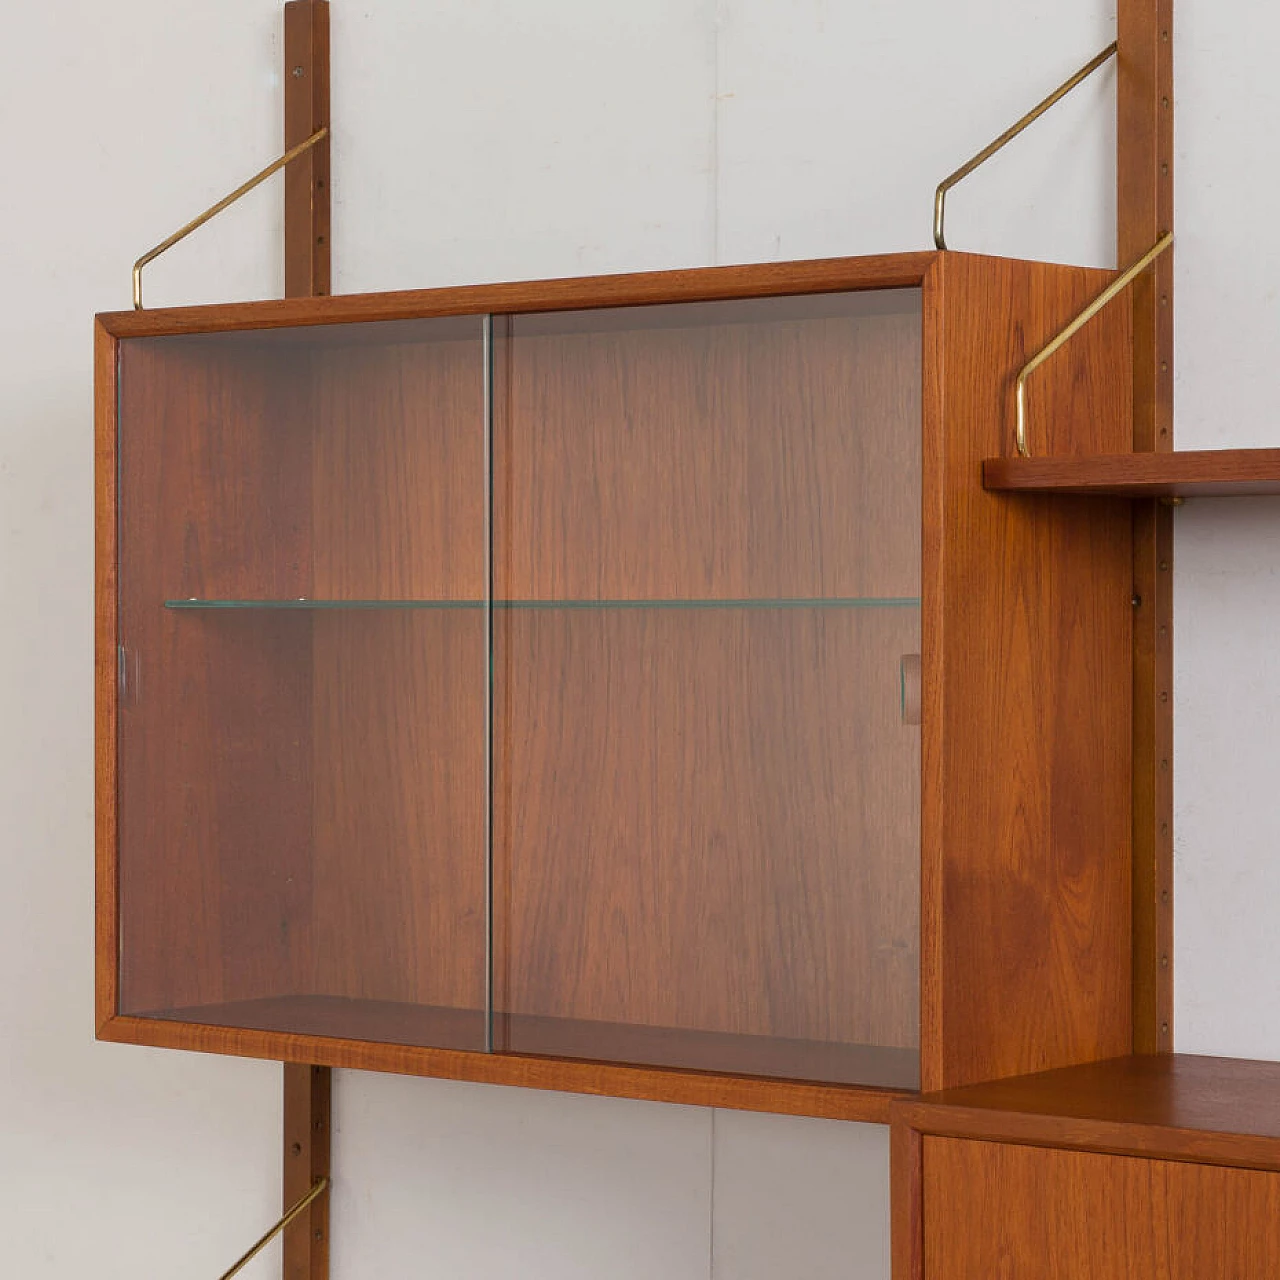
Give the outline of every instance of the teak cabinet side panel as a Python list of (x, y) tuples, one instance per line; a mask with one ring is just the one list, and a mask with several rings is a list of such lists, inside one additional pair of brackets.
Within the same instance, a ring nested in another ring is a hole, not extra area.
[(99, 1028), (117, 1012), (119, 975), (118, 860), (118, 760), (117, 739), (119, 674), (118, 651), (117, 503), (118, 342), (99, 322), (94, 329), (95, 379), (95, 862), (96, 874), (95, 943), (95, 1024)]
[[(1013, 449), (1012, 382), (1023, 362), (1106, 284), (1104, 272), (944, 254), (925, 285), (923, 673), (925, 713), (922, 791), (922, 1086), (925, 1091), (1117, 1055), (1130, 1048), (1130, 844), (1131, 532), (1127, 504), (1001, 497), (981, 488), (981, 459)], [(1121, 449), (1128, 422), (1128, 318), (1119, 303), (1038, 372), (1028, 401), (1036, 446), (1056, 451)]]
[(1173, 1280), (1272, 1280), (1280, 1269), (1280, 1173), (926, 1136), (923, 1140), (923, 1280), (968, 1280), (980, 1277), (1034, 1277), (1038, 1280), (1131, 1280), (1134, 1276)]

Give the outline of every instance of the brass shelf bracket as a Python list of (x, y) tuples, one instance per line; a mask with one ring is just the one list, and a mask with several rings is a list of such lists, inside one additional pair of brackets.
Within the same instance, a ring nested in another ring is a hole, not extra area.
[(279, 158), (261, 170), (246, 182), (135, 261), (132, 273), (133, 305), (136, 310), (143, 310), (142, 273), (146, 266), (264, 181), (327, 137), (329, 132), (328, 127), (322, 127), (301, 143), (287, 151)]
[(947, 249), (944, 232), (946, 195), (948, 191), (984, 163), (1116, 54), (1118, 46), (1115, 41), (1104, 49), (990, 144), (943, 180), (936, 189), (934, 205), (934, 242), (937, 250)]
[(240, 1258), (232, 1266), (220, 1276), (218, 1280), (229, 1280), (240, 1272), (282, 1231), (286, 1228), (310, 1206), (318, 1197), (330, 1188), (329, 1178), (325, 1177), (316, 1181), (306, 1194), (301, 1198)]
[(1017, 376), (1015, 393), (1016, 411), (1016, 446), (1019, 457), (1031, 457), (1026, 427), (1025, 387), (1030, 374), (1060, 349), (1064, 344), (1126, 288), (1164, 252), (1173, 244), (1173, 233), (1165, 233), (1150, 250), (1124, 271), (1101, 293), (1027, 362)]

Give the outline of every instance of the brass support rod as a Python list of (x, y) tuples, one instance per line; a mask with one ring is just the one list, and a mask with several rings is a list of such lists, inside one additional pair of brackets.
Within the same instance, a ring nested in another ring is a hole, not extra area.
[(1106, 63), (1117, 51), (1117, 43), (1113, 42), (990, 144), (942, 181), (936, 188), (934, 210), (934, 243), (939, 250), (946, 250), (944, 231), (946, 193), (1018, 135), (1090, 75)]
[(323, 127), (263, 169), (239, 187), (137, 260), (133, 268), (133, 304), (135, 309), (143, 310), (142, 291), (142, 273), (145, 266), (217, 215), (269, 177), (325, 138), (329, 131), (327, 127)]
[(1173, 243), (1172, 233), (1166, 233), (1142, 257), (1123, 272), (1096, 298), (1026, 363), (1019, 373), (1016, 382), (1016, 445), (1018, 454), (1023, 457), (1031, 457), (1027, 441), (1025, 417), (1025, 386), (1028, 376), (1055, 353), (1090, 320), (1104, 308)]
[(306, 1194), (293, 1205), (277, 1223), (273, 1226), (228, 1270), (221, 1275), (218, 1280), (229, 1280), (240, 1272), (273, 1238), (287, 1227), (302, 1213), (324, 1192), (329, 1188), (329, 1178), (320, 1178)]

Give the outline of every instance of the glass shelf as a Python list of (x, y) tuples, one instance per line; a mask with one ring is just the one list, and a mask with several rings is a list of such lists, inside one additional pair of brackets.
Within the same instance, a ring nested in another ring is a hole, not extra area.
[[(827, 598), (721, 599), (651, 599), (561, 600), (499, 599), (492, 602), (494, 608), (508, 610), (741, 609), (885, 608), (919, 608), (919, 597), (831, 597)], [(483, 600), (344, 600), (299, 598), (291, 600), (206, 599), (165, 600), (165, 608), (173, 610), (372, 610), (382, 609), (463, 610), (484, 609)]]

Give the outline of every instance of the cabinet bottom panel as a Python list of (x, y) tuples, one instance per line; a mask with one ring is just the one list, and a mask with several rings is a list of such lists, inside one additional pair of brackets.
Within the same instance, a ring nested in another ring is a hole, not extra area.
[[(557, 1018), (502, 1014), (494, 1018), (494, 1045), (499, 1054), (595, 1060), (629, 1064), (909, 1090), (919, 1087), (919, 1054), (915, 1050), (869, 1045), (835, 1043)], [(307, 1036), (335, 1037), (393, 1045), (472, 1051), (484, 1050), (486, 1011), (317, 995), (294, 995), (147, 1012), (141, 1018)]]
[(536, 1056), (529, 1054), (472, 1052), (181, 1021), (114, 1014), (98, 1024), (97, 1038), (104, 1041), (352, 1069), (650, 1101), (885, 1124), (893, 1101), (914, 1095), (907, 1090), (780, 1079), (758, 1076)]

